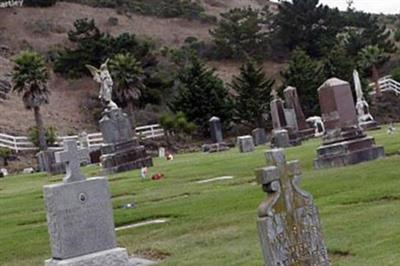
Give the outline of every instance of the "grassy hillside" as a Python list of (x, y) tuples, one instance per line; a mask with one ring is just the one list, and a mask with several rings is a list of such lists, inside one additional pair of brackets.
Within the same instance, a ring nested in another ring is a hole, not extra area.
[[(265, 147), (259, 147), (255, 153), (241, 154), (235, 149), (222, 153), (208, 155), (199, 153), (179, 155), (171, 162), (157, 159), (150, 173), (161, 172), (167, 177), (160, 181), (140, 181), (138, 170), (110, 176), (110, 182), (116, 227), (161, 217), (170, 218), (168, 223), (117, 231), (119, 245), (127, 248), (130, 254), (137, 254), (153, 257), (167, 257), (160, 265), (261, 265), (262, 261), (256, 228), (256, 213), (258, 205), (265, 195), (254, 181), (254, 170), (265, 165), (264, 156)], [(400, 149), (400, 135), (388, 136), (384, 128), (371, 134), (376, 137), (377, 143), (385, 146), (386, 153), (393, 155), (381, 160), (343, 168), (320, 171), (312, 171), (312, 162), (315, 156), (315, 150), (321, 141), (317, 139), (306, 142), (303, 146), (287, 149), (288, 159), (299, 159), (303, 170), (301, 187), (312, 193), (320, 210), (325, 236), (333, 266), (353, 266), (398, 265), (400, 255), (397, 251), (400, 243), (400, 211), (398, 207), (400, 196), (399, 156), (394, 154)], [(42, 185), (61, 181), (61, 177), (50, 177), (40, 174), (8, 177), (0, 180), (0, 265), (9, 266), (41, 265), (50, 254), (42, 191)], [(235, 176), (232, 180), (197, 185), (194, 181), (221, 176)], [(91, 166), (84, 169), (88, 176), (98, 175), (99, 168)], [(122, 209), (122, 205), (134, 202), (137, 206), (133, 209)]]
[[(155, 41), (158, 47), (180, 47), (187, 37), (194, 36), (201, 40), (209, 41), (209, 30), (214, 24), (182, 18), (160, 18), (152, 16), (146, 16), (135, 13), (124, 14), (113, 8), (98, 8), (73, 3), (59, 2), (55, 6), (46, 8), (30, 8), (0, 9), (0, 45), (9, 48), (6, 54), (0, 54), (0, 78), (5, 78), (12, 68), (12, 57), (23, 49), (31, 48), (44, 54), (50, 51), (69, 44), (67, 36), (67, 32), (72, 29), (75, 20), (81, 18), (94, 18), (101, 31), (116, 35), (125, 32), (134, 33), (143, 38), (150, 38)], [(69, 81), (57, 76), (53, 76), (49, 84), (51, 93), (49, 105), (43, 107), (44, 120), (47, 126), (56, 127), (60, 136), (85, 130), (89, 132), (96, 131), (97, 124), (92, 121), (92, 116), (86, 107), (87, 95), (97, 95), (97, 85), (88, 78), (84, 79)], [(5, 114), (0, 117), (0, 132), (22, 135), (26, 135), (27, 129), (34, 125), (33, 115), (30, 111), (26, 111), (19, 96), (10, 93), (10, 99), (0, 104), (0, 113)], [(201, 2), (205, 9), (205, 13), (214, 16), (231, 8), (239, 6), (249, 6), (259, 7), (266, 3), (260, 0), (244, 0), (224, 1), (205, 0)], [(237, 73), (240, 66), (239, 62), (217, 61), (209, 64), (218, 69), (218, 72), (223, 80), (230, 81), (232, 75)], [(281, 69), (279, 64), (266, 63), (268, 74), (276, 75)], [(117, 25), (110, 24), (109, 18), (117, 19)]]

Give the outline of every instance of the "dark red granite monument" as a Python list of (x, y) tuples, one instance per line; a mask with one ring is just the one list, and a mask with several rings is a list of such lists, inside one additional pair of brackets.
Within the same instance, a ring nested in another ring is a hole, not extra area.
[(384, 150), (382, 146), (377, 146), (373, 137), (367, 136), (359, 126), (350, 85), (349, 83), (335, 78), (326, 81), (318, 90), (322, 116), (326, 131), (323, 136), (322, 144), (317, 150), (317, 158), (314, 162), (314, 168), (319, 169), (331, 167), (337, 167), (360, 163), (366, 161), (373, 160), (384, 157)]

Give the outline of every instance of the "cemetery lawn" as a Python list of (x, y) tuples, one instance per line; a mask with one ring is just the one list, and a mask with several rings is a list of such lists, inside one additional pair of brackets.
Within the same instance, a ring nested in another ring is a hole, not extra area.
[[(177, 155), (174, 161), (155, 159), (155, 167), (149, 169), (150, 174), (161, 172), (167, 177), (160, 181), (140, 181), (139, 170), (110, 176), (110, 182), (116, 227), (159, 218), (169, 218), (168, 223), (151, 225), (117, 231), (118, 245), (127, 248), (131, 255), (165, 258), (159, 265), (165, 266), (190, 265), (233, 265), (262, 266), (262, 258), (256, 225), (257, 207), (265, 196), (259, 185), (255, 184), (254, 170), (265, 165), (264, 154), (266, 147), (258, 147), (255, 153), (241, 154), (236, 149), (216, 154), (204, 154), (200, 153)], [(386, 148), (387, 158), (350, 167), (317, 171), (312, 170), (312, 162), (315, 156), (315, 150), (320, 143), (319, 139), (307, 141), (303, 146), (287, 149), (287, 158), (300, 160), (303, 172), (301, 187), (312, 194), (320, 211), (322, 223), (332, 265), (338, 266), (351, 265), (357, 266), (400, 265), (400, 156), (394, 154), (400, 149), (400, 132), (393, 136), (387, 136), (386, 127), (381, 130), (367, 133), (376, 137), (376, 142)], [(50, 177), (42, 174), (14, 176), (0, 179), (0, 265), (6, 266), (43, 265), (45, 259), (50, 258), (50, 252), (42, 190), (43, 185), (61, 181), (61, 176)], [(195, 181), (222, 176), (234, 176), (235, 179), (199, 184)], [(100, 169), (94, 165), (83, 169), (87, 176), (96, 176)], [(126, 209), (120, 207), (133, 201), (137, 208)]]

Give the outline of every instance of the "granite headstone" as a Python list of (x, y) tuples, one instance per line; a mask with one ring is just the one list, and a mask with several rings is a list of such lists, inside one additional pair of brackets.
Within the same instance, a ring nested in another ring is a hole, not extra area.
[(55, 153), (57, 162), (66, 164), (67, 173), (63, 183), (44, 186), (44, 195), (47, 212), (48, 231), (50, 236), (52, 258), (45, 262), (45, 266), (79, 266), (83, 265), (100, 266), (106, 265), (119, 266), (128, 266), (129, 261), (127, 251), (121, 248), (117, 248), (111, 201), (111, 197), (107, 178), (103, 177), (98, 177), (87, 179), (80, 173), (79, 152), (76, 141), (67, 139), (64, 143), (64, 151)]
[(376, 146), (375, 141), (373, 137), (368, 137), (359, 126), (350, 85), (349, 83), (335, 78), (326, 81), (318, 90), (323, 122), (325, 127), (322, 144), (317, 150), (317, 159), (313, 162), (316, 169), (342, 166), (359, 163), (380, 158), (384, 156), (384, 150), (382, 146)]
[(255, 148), (254, 142), (252, 136), (248, 135), (247, 136), (243, 136), (239, 137), (238, 138), (237, 140), (240, 153), (245, 153), (252, 152), (256, 149)]

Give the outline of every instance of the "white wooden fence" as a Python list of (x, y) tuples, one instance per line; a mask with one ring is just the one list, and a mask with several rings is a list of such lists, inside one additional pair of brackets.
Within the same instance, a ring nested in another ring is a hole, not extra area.
[[(393, 79), (392, 78), (391, 76), (386, 76), (379, 79), (379, 85), (382, 92), (387, 91), (394, 91), (398, 97), (399, 95), (400, 97), (400, 83)], [(373, 88), (375, 87), (375, 83), (371, 83), (369, 86)], [(376, 93), (374, 89), (371, 93), (371, 95), (372, 95)]]
[[(28, 137), (24, 136), (13, 136), (6, 134), (0, 133), (0, 147), (4, 147), (16, 152), (25, 151), (33, 151), (38, 150), (33, 143), (29, 141)], [(142, 126), (136, 128), (136, 134), (139, 138), (143, 139), (147, 139), (158, 138), (164, 136), (164, 130), (158, 123), (153, 125)], [(87, 139), (89, 148), (93, 148), (100, 147), (103, 143), (103, 138), (101, 133), (92, 133), (87, 135)], [(58, 137), (55, 147), (59, 147), (61, 150), (63, 143), (63, 141), (67, 139), (73, 139), (79, 141), (79, 135), (73, 135), (69, 136)]]

